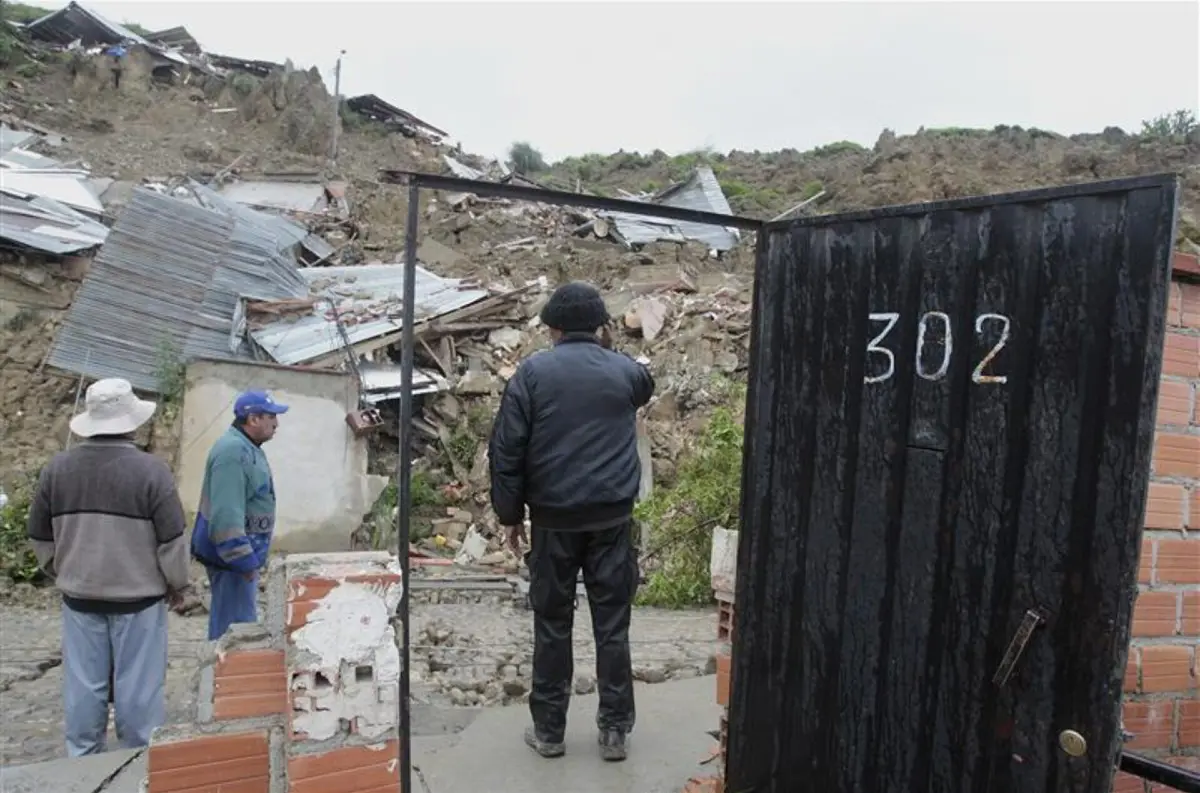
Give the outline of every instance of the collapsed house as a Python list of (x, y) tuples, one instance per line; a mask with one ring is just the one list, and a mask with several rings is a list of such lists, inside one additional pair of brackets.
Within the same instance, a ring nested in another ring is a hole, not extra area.
[(396, 129), (408, 137), (422, 137), (436, 142), (448, 136), (448, 133), (404, 110), (383, 100), (374, 94), (365, 94), (346, 99), (345, 104), (348, 109), (365, 118), (379, 122), (388, 127)]
[[(737, 229), (662, 219), (627, 213), (599, 213), (598, 218), (607, 221), (606, 227), (597, 227), (595, 223), (585, 225), (580, 232), (596, 231), (598, 236), (611, 236), (629, 247), (635, 247), (654, 242), (684, 242), (691, 240), (706, 244), (713, 252), (722, 253), (733, 249), (740, 242), (740, 234)], [(733, 212), (711, 167), (702, 166), (696, 168), (688, 179), (667, 187), (649, 198), (649, 203), (729, 215)], [(602, 229), (608, 234), (599, 234)]]

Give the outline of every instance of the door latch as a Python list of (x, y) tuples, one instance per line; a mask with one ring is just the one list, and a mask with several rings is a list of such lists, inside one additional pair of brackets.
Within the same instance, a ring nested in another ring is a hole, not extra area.
[(1009, 679), (1017, 662), (1023, 653), (1035, 629), (1045, 621), (1045, 617), (1033, 608), (1026, 612), (1016, 633), (1010, 643), (992, 680), (996, 686), (1004, 686)]

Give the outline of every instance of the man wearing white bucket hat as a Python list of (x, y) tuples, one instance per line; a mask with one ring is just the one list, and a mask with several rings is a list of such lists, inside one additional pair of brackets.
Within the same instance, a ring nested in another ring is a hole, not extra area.
[(139, 399), (125, 379), (99, 380), (87, 389), (85, 412), (72, 418), (69, 429), (84, 441), (55, 457), (42, 471), (29, 516), (28, 533), (40, 565), (62, 593), (64, 694), (67, 753), (73, 757), (106, 751), (110, 672), (117, 736), (123, 748), (147, 746), (153, 730), (165, 721), (164, 689), (167, 660), (167, 605), (181, 606), (189, 592), (189, 558), (184, 514), (172, 473), (162, 460), (137, 448), (132, 435), (153, 416), (157, 404)]

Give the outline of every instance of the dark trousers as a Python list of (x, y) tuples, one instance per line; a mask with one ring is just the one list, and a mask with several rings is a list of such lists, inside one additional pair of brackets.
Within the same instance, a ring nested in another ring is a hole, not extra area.
[(530, 570), (530, 601), (534, 614), (533, 684), (529, 700), (532, 719), (540, 739), (555, 742), (563, 741), (574, 674), (572, 634), (577, 578), (582, 569), (592, 621), (596, 652), (596, 673), (599, 702), (597, 725), (602, 730), (632, 731), (635, 715), (629, 632), (632, 605), (638, 580), (636, 552), (632, 542), (632, 522), (617, 527), (598, 531), (550, 531), (533, 527), (528, 562)]

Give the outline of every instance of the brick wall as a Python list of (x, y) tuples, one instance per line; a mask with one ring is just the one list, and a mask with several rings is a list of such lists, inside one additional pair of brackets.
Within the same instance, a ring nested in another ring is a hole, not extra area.
[(392, 793), (399, 786), (397, 712), (400, 655), (391, 621), (401, 594), (401, 580), (394, 557), (380, 553), (290, 555), (274, 561), (268, 574), (268, 596), (264, 623), (233, 626), (201, 665), (196, 677), (197, 701), (191, 724), (158, 730), (148, 753), (147, 793)]
[[(1176, 254), (1170, 297), (1151, 484), (1146, 513), (1139, 574), (1139, 592), (1134, 614), (1133, 637), (1125, 679), (1124, 726), (1136, 736), (1126, 745), (1132, 750), (1200, 770), (1200, 264), (1193, 255)], [(1119, 773), (1115, 793), (1142, 793), (1157, 789), (1133, 777)]]

